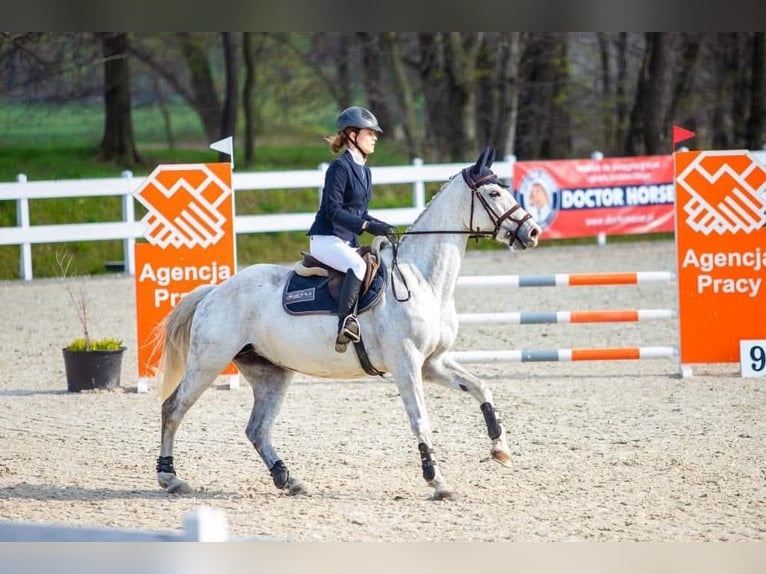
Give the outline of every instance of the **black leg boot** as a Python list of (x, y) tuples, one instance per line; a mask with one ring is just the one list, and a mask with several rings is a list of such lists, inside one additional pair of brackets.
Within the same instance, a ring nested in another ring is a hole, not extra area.
[(348, 270), (340, 290), (338, 305), (338, 315), (339, 319), (338, 334), (336, 339), (335, 348), (336, 352), (344, 353), (349, 342), (358, 342), (360, 338), (359, 332), (359, 327), (355, 313), (360, 290), (363, 282), (357, 278), (351, 270)]

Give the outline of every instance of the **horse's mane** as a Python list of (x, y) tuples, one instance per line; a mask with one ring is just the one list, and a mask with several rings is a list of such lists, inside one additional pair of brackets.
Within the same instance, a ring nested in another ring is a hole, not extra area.
[[(423, 218), (426, 212), (431, 205), (453, 181), (454, 179), (463, 174), (459, 173), (452, 176), (442, 185), (437, 193), (426, 203), (425, 207), (409, 227), (408, 230), (416, 226), (421, 218)], [(503, 188), (507, 188), (508, 186), (504, 184), (498, 179), (493, 179), (481, 184), (481, 188), (487, 185), (496, 185)], [(402, 239), (403, 241), (406, 237), (406, 233)]]
[[(426, 204), (424, 208), (421, 212), (413, 222), (408, 228), (408, 230), (416, 226), (421, 218), (423, 218), (425, 214), (428, 210), (431, 205), (453, 181), (459, 174), (455, 174), (442, 184), (440, 188)], [(406, 238), (406, 234), (402, 239), (403, 242)]]

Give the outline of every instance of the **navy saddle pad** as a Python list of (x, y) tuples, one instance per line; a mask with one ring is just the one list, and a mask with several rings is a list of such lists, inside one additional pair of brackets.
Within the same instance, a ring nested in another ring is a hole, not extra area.
[[(336, 300), (331, 297), (328, 287), (328, 278), (316, 276), (306, 277), (301, 276), (292, 271), (285, 287), (282, 298), (283, 306), (287, 313), (294, 315), (317, 314), (337, 314), (338, 305)], [(377, 304), (385, 288), (385, 268), (382, 263), (369, 289), (361, 298), (358, 304), (357, 314), (360, 314)]]

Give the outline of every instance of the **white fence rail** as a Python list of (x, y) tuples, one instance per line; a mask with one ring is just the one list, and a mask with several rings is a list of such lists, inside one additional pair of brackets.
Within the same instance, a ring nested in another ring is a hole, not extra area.
[[(16, 201), (17, 222), (15, 226), (0, 227), (0, 245), (20, 245), (20, 274), (23, 280), (33, 280), (32, 244), (80, 241), (123, 240), (125, 269), (132, 276), (135, 272), (134, 246), (137, 238), (143, 237), (143, 227), (135, 218), (135, 200), (132, 194), (143, 181), (126, 170), (121, 177), (93, 179), (38, 181), (29, 181), (23, 173), (19, 175), (16, 182), (0, 183), (0, 201)], [(429, 182), (444, 182), (471, 163), (425, 164), (418, 158), (409, 166), (371, 167), (374, 185), (412, 183), (412, 202), (411, 207), (371, 210), (374, 215), (394, 225), (410, 225), (425, 207), (425, 184)], [(102, 197), (122, 196), (121, 220), (110, 222), (45, 225), (30, 225), (30, 200), (64, 198)], [(321, 164), (318, 169), (275, 172), (233, 172), (232, 184), (235, 194), (235, 209), (237, 192), (251, 190), (299, 189), (316, 188), (319, 196), (328, 164)], [(308, 230), (315, 214), (311, 212), (252, 215), (235, 215), (234, 229), (237, 234)], [(513, 170), (513, 158), (509, 156), (493, 164), (493, 170), (502, 177), (510, 180)]]

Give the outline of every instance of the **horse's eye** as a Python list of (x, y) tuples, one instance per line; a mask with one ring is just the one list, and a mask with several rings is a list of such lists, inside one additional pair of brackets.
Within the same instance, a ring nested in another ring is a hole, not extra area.
[(500, 192), (496, 191), (492, 191), (488, 193), (491, 198), (496, 198), (500, 196), (501, 195)]

